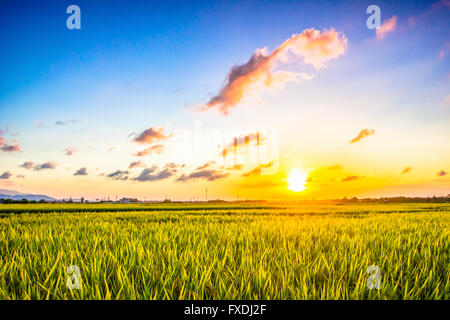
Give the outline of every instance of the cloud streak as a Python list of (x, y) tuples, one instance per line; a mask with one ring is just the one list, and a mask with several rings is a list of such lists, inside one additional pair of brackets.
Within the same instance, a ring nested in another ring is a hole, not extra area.
[(375, 134), (375, 130), (373, 129), (364, 129), (360, 131), (358, 135), (349, 142), (351, 144), (358, 142), (365, 138)]
[(346, 182), (359, 180), (362, 178), (358, 176), (348, 176), (346, 177), (341, 180), (342, 182)]
[(230, 173), (224, 173), (220, 171), (216, 170), (209, 169), (205, 170), (196, 171), (188, 175), (184, 174), (177, 178), (177, 181), (184, 182), (186, 182), (190, 180), (201, 179), (211, 181), (213, 181), (227, 177)]
[(135, 154), (133, 155), (140, 157), (156, 154), (161, 154), (163, 151), (165, 147), (165, 146), (161, 144), (157, 144), (138, 152)]

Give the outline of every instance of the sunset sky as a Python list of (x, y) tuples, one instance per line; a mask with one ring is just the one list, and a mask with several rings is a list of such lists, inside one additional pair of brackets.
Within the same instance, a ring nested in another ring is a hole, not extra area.
[[(338, 197), (425, 196), (450, 194), (450, 0), (428, 2), (376, 1), (280, 1), (217, 2), (213, 1), (79, 1), (1, 1), (0, 9), (0, 188), (48, 195), (56, 198), (83, 197), (88, 199), (132, 197), (159, 200), (168, 197), (174, 200), (204, 199), (206, 187), (209, 199), (325, 199)], [(81, 9), (81, 30), (68, 30), (66, 7), (76, 3)], [(376, 3), (381, 9), (381, 28), (368, 30), (366, 7)], [(288, 182), (299, 179), (302, 191), (293, 191)]]

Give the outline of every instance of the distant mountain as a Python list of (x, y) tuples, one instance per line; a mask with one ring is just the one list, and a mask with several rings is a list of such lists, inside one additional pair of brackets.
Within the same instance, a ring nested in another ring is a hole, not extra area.
[(13, 190), (1, 189), (0, 190), (0, 199), (6, 199), (19, 200), (26, 199), (30, 201), (35, 201), (44, 200), (49, 202), (58, 200), (56, 199), (45, 195), (27, 194), (21, 193)]
[(12, 190), (4, 189), (0, 189), (0, 194), (3, 195), (7, 195), (11, 196), (18, 195), (22, 194), (22, 193)]

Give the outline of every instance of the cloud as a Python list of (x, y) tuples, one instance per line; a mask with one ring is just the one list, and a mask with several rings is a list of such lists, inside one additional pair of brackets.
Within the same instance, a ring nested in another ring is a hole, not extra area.
[(135, 156), (139, 156), (140, 157), (154, 154), (158, 154), (162, 153), (165, 147), (165, 146), (161, 144), (157, 144), (136, 153)]
[(263, 168), (268, 168), (272, 166), (272, 162), (270, 162), (266, 164), (262, 164), (256, 167), (252, 170), (243, 174), (242, 173), (242, 177), (246, 177), (255, 176), (261, 175), (261, 172)]
[(443, 170), (440, 170), (437, 174), (437, 175), (442, 177), (443, 176), (447, 175), (449, 173)]
[(142, 171), (138, 177), (134, 178), (133, 179), (133, 180), (142, 182), (155, 181), (163, 180), (168, 178), (174, 175), (176, 171), (167, 168), (159, 171), (158, 172), (158, 167), (154, 166), (151, 168), (147, 168)]
[(135, 161), (130, 163), (129, 168), (129, 169), (141, 167), (145, 167), (145, 165), (140, 159), (139, 161)]
[(297, 74), (287, 71), (281, 71), (273, 73), (275, 62), (284, 63), (288, 62), (292, 56), (295, 60), (302, 59), (304, 63), (313, 65), (317, 69), (322, 68), (328, 60), (337, 58), (344, 53), (347, 47), (347, 40), (345, 35), (337, 32), (333, 29), (320, 31), (311, 28), (305, 30), (300, 34), (294, 34), (271, 53), (269, 54), (266, 49), (257, 49), (251, 57), (245, 64), (232, 67), (225, 80), (225, 83), (218, 94), (212, 97), (199, 111), (217, 108), (220, 113), (224, 115), (229, 114), (230, 110), (238, 104), (255, 85), (271, 86), (275, 83), (283, 83), (289, 81), (298, 81), (299, 78), (308, 80), (312, 77), (303, 73)]
[(21, 179), (25, 178), (25, 175), (18, 175), (15, 177)]
[(165, 129), (164, 127), (159, 127), (153, 126), (148, 129), (144, 130), (141, 134), (135, 136), (133, 140), (135, 142), (142, 144), (150, 144), (159, 141), (166, 140), (172, 136), (172, 134), (166, 134), (164, 133)]
[(62, 126), (72, 124), (77, 122), (79, 120), (75, 119), (70, 120), (64, 121), (59, 120), (55, 122), (55, 125)]
[(20, 145), (10, 145), (6, 144), (1, 146), (1, 150), (5, 152), (17, 152), (21, 151)]
[(406, 167), (402, 170), (403, 175), (404, 174), (405, 174), (409, 172), (414, 168), (412, 167), (408, 167), (410, 166)]
[(116, 171), (111, 173), (107, 175), (105, 176), (113, 180), (121, 180), (123, 181), (128, 179), (128, 177), (129, 171), (116, 170)]
[(359, 180), (362, 178), (358, 176), (348, 176), (346, 177), (341, 180), (342, 182), (346, 182)]
[(5, 180), (10, 178), (12, 175), (9, 171), (8, 171), (4, 172), (4, 173), (0, 175), (0, 179), (5, 179)]
[(74, 153), (79, 151), (79, 149), (75, 147), (69, 147), (65, 149), (65, 155), (66, 155), (70, 156), (74, 154)]
[(77, 176), (83, 176), (88, 175), (86, 167), (84, 167), (79, 169), (72, 175)]
[(197, 170), (203, 170), (214, 165), (217, 162), (213, 161), (208, 161), (208, 162), (201, 166), (196, 169)]
[(107, 151), (110, 152), (114, 150), (116, 148), (114, 147), (110, 147), (110, 149), (109, 147)]
[(49, 169), (55, 169), (57, 165), (56, 163), (52, 162), (48, 162), (41, 164), (37, 164), (34, 166), (34, 170), (37, 171), (39, 171)]
[(26, 161), (21, 165), (19, 166), (22, 167), (26, 169), (31, 169), (33, 167), (34, 163), (31, 161)]
[(358, 142), (362, 139), (375, 134), (375, 130), (371, 129), (364, 129), (360, 131), (358, 135), (349, 142), (350, 144)]
[(380, 27), (376, 29), (376, 36), (378, 40), (383, 40), (386, 35), (387, 34), (392, 32), (395, 30), (397, 21), (397, 17), (395, 16), (394, 16), (389, 19), (384, 21)]
[(230, 173), (224, 173), (217, 170), (201, 170), (192, 173), (188, 175), (183, 174), (183, 175), (177, 178), (177, 181), (184, 182), (195, 179), (202, 179), (210, 181), (213, 181), (227, 177)]

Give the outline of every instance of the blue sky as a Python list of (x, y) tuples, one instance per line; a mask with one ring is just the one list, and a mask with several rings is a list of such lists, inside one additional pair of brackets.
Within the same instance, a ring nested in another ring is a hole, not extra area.
[[(311, 151), (309, 156), (317, 161), (319, 154), (311, 155), (318, 148), (319, 142), (332, 148), (334, 136), (322, 132), (357, 131), (371, 125), (403, 128), (414, 135), (421, 131), (437, 136), (436, 142), (450, 136), (445, 124), (450, 120), (448, 102), (449, 88), (450, 22), (448, 1), (418, 1), (411, 4), (405, 1), (379, 1), (382, 22), (397, 16), (397, 27), (382, 40), (376, 40), (375, 31), (366, 28), (366, 8), (372, 1), (246, 1), (234, 2), (196, 1), (75, 1), (2, 1), (0, 5), (0, 39), (2, 46), (0, 53), (0, 129), (13, 125), (20, 134), (6, 138), (18, 140), (22, 148), (20, 154), (1, 153), (2, 170), (16, 171), (18, 162), (27, 159), (41, 162), (56, 159), (65, 148), (73, 145), (91, 150), (104, 150), (112, 146), (129, 144), (129, 134), (140, 132), (151, 126), (167, 126), (172, 130), (192, 127), (193, 120), (201, 120), (213, 127), (273, 126), (281, 130), (286, 153), (297, 154), (299, 144)], [(195, 105), (205, 103), (219, 91), (231, 66), (245, 64), (256, 49), (267, 47), (270, 52), (292, 35), (309, 28), (320, 30), (332, 28), (345, 35), (348, 41), (346, 53), (316, 73), (310, 65), (291, 65), (289, 71), (315, 73), (314, 80), (299, 85), (288, 83), (279, 94), (263, 93), (256, 99), (266, 107), (259, 109), (251, 108), (223, 116), (211, 111), (199, 114), (193, 110)], [(305, 126), (320, 119), (319, 111), (343, 118), (331, 127), (327, 122), (315, 125), (324, 137), (316, 141), (298, 143), (290, 137), (298, 133), (292, 119), (304, 118)], [(67, 30), (66, 25), (66, 7), (76, 3), (81, 9), (81, 30)], [(74, 170), (89, 160), (87, 156), (72, 164)], [(362, 123), (351, 128), (347, 121), (353, 117)], [(62, 127), (54, 123), (76, 119), (73, 124)], [(22, 179), (17, 186), (27, 188)], [(115, 161), (110, 170), (121, 165)], [(402, 132), (403, 139), (407, 139), (408, 133)], [(106, 156), (99, 153), (96, 160)]]

